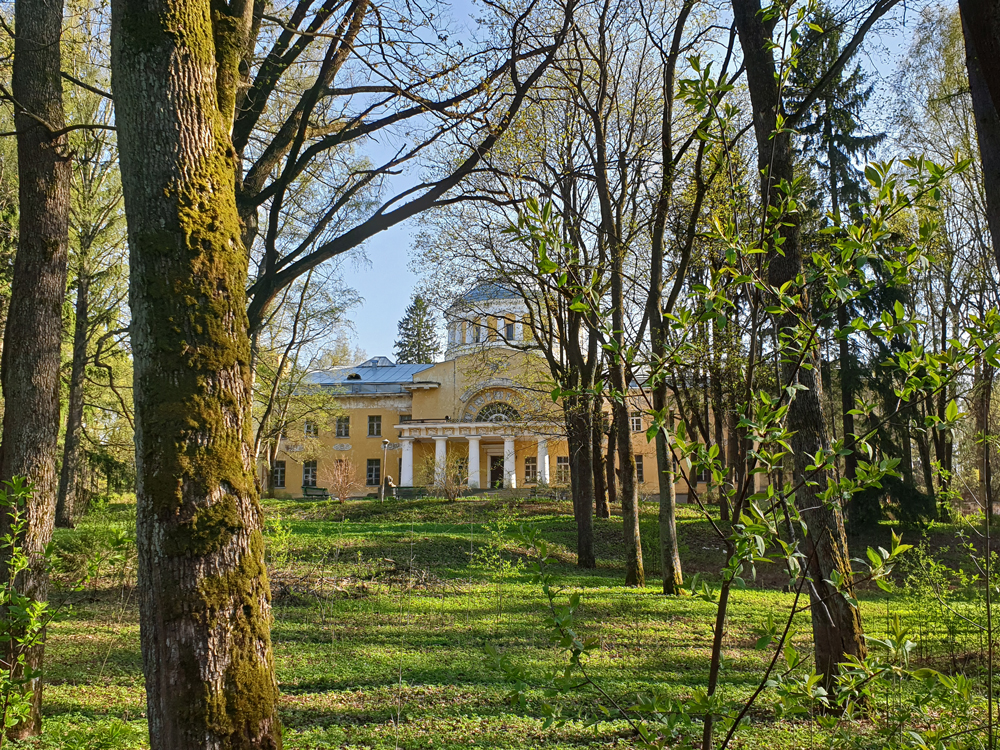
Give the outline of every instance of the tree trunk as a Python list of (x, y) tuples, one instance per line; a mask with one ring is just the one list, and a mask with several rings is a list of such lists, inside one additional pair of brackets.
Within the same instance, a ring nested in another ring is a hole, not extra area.
[[(727, 410), (726, 415), (727, 428), (726, 459), (729, 481), (738, 493), (742, 484), (746, 463), (743, 453), (744, 440), (738, 426), (739, 420), (739, 415), (734, 407)], [(730, 510), (728, 498), (720, 492), (719, 500), (720, 508), (720, 516), (723, 521), (730, 522)]]
[[(0, 369), (4, 402), (0, 479), (27, 477), (34, 489), (27, 509), (28, 527), (22, 543), (31, 563), (18, 582), (22, 592), (41, 602), (47, 599), (48, 579), (43, 551), (52, 535), (56, 489), (55, 463), (60, 417), (59, 401), (63, 304), (66, 285), (71, 170), (66, 135), (52, 136), (65, 126), (62, 98), (60, 44), (63, 4), (57, 0), (16, 0), (12, 94), (15, 101), (19, 187), (19, 235)], [(32, 694), (31, 714), (9, 734), (18, 739), (41, 733), (42, 682), (36, 677), (27, 688)], [(27, 667), (41, 671), (45, 647), (41, 643), (27, 654)], [(9, 530), (9, 517), (0, 518), (0, 534)]]
[[(673, 455), (664, 430), (659, 429), (656, 436), (656, 450), (659, 473), (659, 519), (660, 557), (664, 594), (676, 595), (680, 593), (683, 585), (683, 578), (676, 531), (676, 489), (672, 464)], [(673, 418), (671, 413), (668, 425), (672, 428)]]
[(84, 379), (86, 370), (89, 318), (89, 300), (90, 272), (85, 263), (81, 263), (77, 281), (76, 313), (67, 418), (63, 457), (57, 501), (55, 524), (62, 528), (72, 528), (74, 520), (80, 459), (80, 447), (83, 419)]
[(578, 567), (589, 569), (596, 568), (593, 540), (593, 470), (590, 407), (585, 397), (577, 395), (564, 398), (564, 412), (567, 429), (568, 446), (570, 457), (570, 476), (578, 536), (577, 546), (578, 560)]
[(230, 137), (238, 65), (249, 35), (252, 3), (211, 4), (206, 0), (114, 0), (112, 7), (112, 65), (123, 191), (129, 235), (137, 481), (138, 591), (151, 750), (260, 750), (281, 748), (276, 682), (270, 637), (270, 596), (253, 462), (252, 381), (246, 305), (247, 253), (243, 246), (234, 195), (236, 164)]
[(607, 481), (606, 485), (609, 509), (618, 503), (618, 483), (616, 455), (617, 449), (617, 425), (612, 412), (607, 435), (607, 446), (605, 458), (605, 465)]
[[(805, 542), (807, 566), (811, 579), (810, 590), (816, 671), (824, 674), (827, 688), (831, 688), (840, 663), (848, 656), (865, 657), (866, 650), (859, 610), (850, 604), (844, 594), (854, 596), (848, 550), (841, 510), (837, 504), (826, 504), (818, 498), (818, 489), (827, 485), (826, 477), (812, 472), (811, 482), (802, 484), (796, 499), (808, 531)], [(759, 0), (733, 0), (734, 17), (744, 55), (758, 151), (758, 166), (762, 174), (761, 192), (763, 201), (775, 206), (782, 202), (779, 183), (794, 184), (794, 156), (788, 128), (778, 133), (776, 117), (780, 103), (771, 40), (773, 21), (763, 19)], [(792, 357), (781, 365), (783, 382), (795, 381), (805, 389), (796, 392), (789, 406), (788, 428), (793, 434), (791, 442), (796, 483), (802, 479), (816, 451), (828, 447), (822, 409), (821, 387), (816, 378), (817, 355), (814, 346), (807, 359), (812, 368), (799, 368)], [(802, 273), (803, 263), (797, 212), (788, 212), (782, 219), (783, 243), (780, 254), (774, 246), (768, 249), (768, 283), (776, 288), (790, 282), (794, 289), (796, 278)], [(809, 304), (803, 287), (800, 310), (782, 315), (777, 322), (779, 330), (790, 330), (800, 319), (810, 326)], [(840, 594), (828, 581), (835, 569), (846, 579), (846, 591)]]
[(594, 397), (594, 404), (592, 420), (592, 453), (595, 501), (595, 511), (598, 518), (610, 518), (610, 509), (608, 498), (606, 475), (606, 460), (603, 448), (603, 424), (604, 420), (603, 399)]
[(970, 91), (982, 164), (983, 183), (986, 200), (986, 217), (990, 232), (995, 261), (1000, 269), (1000, 119), (995, 99), (991, 94), (991, 81), (995, 86), (1000, 80), (1000, 62), (987, 51), (978, 51), (975, 40), (994, 48), (998, 40), (997, 29), (1000, 18), (993, 3), (982, 0), (961, 0), (960, 5), (966, 49), (966, 60)]
[[(619, 473), (626, 563), (626, 571), (625, 582), (627, 586), (644, 587), (645, 581), (640, 535), (636, 467), (632, 443), (627, 402), (615, 400), (612, 406), (617, 425), (617, 450), (620, 467)], [(612, 380), (616, 390), (622, 389), (620, 383), (624, 383), (624, 374), (613, 372), (622, 369), (620, 363), (612, 365)]]

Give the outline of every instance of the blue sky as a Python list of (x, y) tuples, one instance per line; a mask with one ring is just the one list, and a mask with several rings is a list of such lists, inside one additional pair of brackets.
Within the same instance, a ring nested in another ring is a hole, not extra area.
[(409, 302), (417, 277), (408, 269), (411, 227), (407, 221), (372, 238), (367, 246), (368, 263), (347, 261), (343, 268), (344, 281), (359, 293), (364, 302), (352, 312), (356, 344), (370, 356), (386, 356), (392, 358), (392, 348), (396, 338), (397, 324)]
[[(342, 269), (345, 282), (357, 291), (364, 300), (352, 313), (356, 344), (369, 356), (391, 356), (397, 332), (397, 323), (404, 313), (418, 279), (409, 266), (412, 237), (418, 219), (412, 219), (372, 238), (366, 245), (367, 262), (358, 260), (359, 256), (344, 263)], [(894, 74), (917, 16), (913, 11), (906, 18), (906, 29), (871, 34), (866, 49), (858, 58), (861, 63), (882, 78), (883, 97), (889, 92), (889, 80)], [(457, 0), (449, 4), (454, 18), (473, 26), (469, 18), (475, 11), (474, 0)], [(878, 127), (884, 114), (873, 110), (871, 119), (873, 127)]]

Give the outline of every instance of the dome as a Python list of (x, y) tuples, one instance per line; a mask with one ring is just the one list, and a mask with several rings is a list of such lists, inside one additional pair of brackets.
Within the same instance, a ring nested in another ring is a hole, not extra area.
[(524, 324), (527, 318), (527, 306), (519, 293), (514, 289), (501, 283), (488, 281), (476, 283), (456, 298), (445, 314), (447, 329), (447, 344), (446, 357), (450, 358), (473, 350), (499, 346), (520, 349), (530, 337), (530, 326)]

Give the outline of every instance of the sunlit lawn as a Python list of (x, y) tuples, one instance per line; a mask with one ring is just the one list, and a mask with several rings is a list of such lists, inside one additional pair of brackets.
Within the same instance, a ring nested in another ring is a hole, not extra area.
[[(668, 598), (658, 594), (655, 504), (644, 504), (643, 530), (648, 586), (640, 591), (622, 587), (620, 518), (596, 521), (598, 570), (581, 574), (573, 565), (574, 529), (570, 505), (475, 499), (449, 503), (440, 500), (376, 503), (370, 500), (348, 503), (267, 501), (275, 623), (273, 631), (286, 748), (545, 748), (630, 746), (634, 733), (620, 720), (588, 727), (580, 717), (596, 707), (593, 693), (579, 694), (565, 708), (566, 724), (544, 730), (540, 691), (532, 694), (525, 708), (512, 708), (505, 699), (509, 688), (484, 657), (488, 643), (537, 674), (564, 662), (543, 625), (545, 610), (542, 592), (524, 571), (506, 579), (471, 558), (486, 543), (497, 516), (535, 525), (559, 552), (558, 579), (567, 591), (583, 591), (580, 631), (600, 637), (601, 649), (590, 663), (590, 673), (612, 698), (630, 706), (636, 694), (656, 687), (682, 697), (706, 684), (714, 606), (695, 598)], [(95, 584), (83, 591), (59, 594), (60, 618), (49, 630), (43, 747), (145, 748), (144, 699), (132, 560), (105, 563)], [(758, 629), (770, 613), (779, 618), (790, 606), (793, 595), (780, 592), (781, 571), (772, 570), (734, 597), (726, 632), (725, 696), (733, 700), (750, 694), (757, 685), (767, 653), (753, 649)], [(776, 722), (765, 698), (736, 747), (772, 749), (822, 745), (811, 722)], [(721, 560), (721, 545), (694, 509), (682, 508), (679, 529), (687, 572), (711, 575)], [(862, 608), (870, 633), (881, 634), (890, 612), (898, 612), (936, 644), (942, 634), (929, 632), (926, 613), (907, 599), (865, 591)], [(129, 529), (135, 508), (124, 500), (86, 518), (77, 530), (58, 532), (61, 546), (80, 538), (94, 551), (114, 527)], [(809, 652), (808, 614), (800, 614), (795, 641), (804, 654)], [(512, 544), (505, 558), (520, 558)]]

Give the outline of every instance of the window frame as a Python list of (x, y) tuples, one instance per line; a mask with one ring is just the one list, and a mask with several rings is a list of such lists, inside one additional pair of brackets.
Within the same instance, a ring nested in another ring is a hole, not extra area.
[(524, 480), (527, 484), (529, 482), (538, 483), (538, 465), (537, 456), (526, 456), (524, 459)]
[(556, 483), (563, 484), (570, 482), (570, 469), (569, 456), (556, 456)]
[(308, 461), (304, 461), (302, 465), (302, 487), (317, 487), (318, 467), (318, 463), (315, 459)]
[(284, 489), (286, 486), (286, 479), (287, 471), (286, 462), (283, 460), (276, 460), (272, 468), (272, 487), (275, 489)]
[[(368, 415), (368, 437), (382, 437), (382, 415)], [(373, 432), (373, 427), (377, 427), (377, 432)]]
[(350, 415), (346, 416), (338, 416), (336, 419), (336, 428), (335, 436), (339, 438), (350, 438)]
[(515, 334), (516, 330), (514, 321), (509, 320), (504, 323), (504, 331), (507, 341), (515, 341)]
[(645, 483), (644, 474), (644, 455), (638, 454), (634, 456), (636, 463), (636, 475), (638, 483)]
[(381, 458), (368, 458), (366, 465), (366, 486), (371, 487), (377, 487), (382, 483)]
[(640, 433), (644, 431), (643, 428), (642, 411), (632, 411), (629, 415), (629, 423), (631, 432), (636, 433)]
[(319, 438), (319, 429), (318, 422), (311, 420), (305, 420), (303, 426), (303, 433), (306, 438)]

